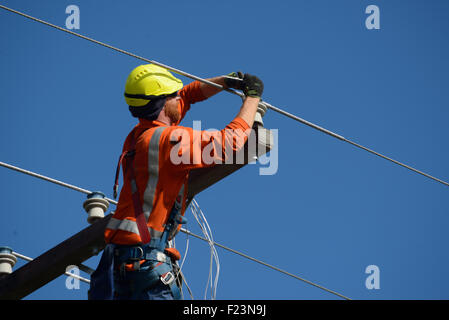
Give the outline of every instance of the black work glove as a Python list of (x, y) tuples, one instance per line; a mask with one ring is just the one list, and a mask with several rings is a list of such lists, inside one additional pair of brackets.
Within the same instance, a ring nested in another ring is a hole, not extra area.
[(238, 71), (239, 72), (233, 72), (224, 77), (224, 81), (227, 88), (231, 88), (241, 90), (243, 90), (243, 80), (244, 76), (242, 72)]
[(243, 80), (243, 92), (246, 96), (253, 97), (261, 98), (263, 92), (264, 86), (263, 82), (257, 77), (249, 74), (245, 74)]

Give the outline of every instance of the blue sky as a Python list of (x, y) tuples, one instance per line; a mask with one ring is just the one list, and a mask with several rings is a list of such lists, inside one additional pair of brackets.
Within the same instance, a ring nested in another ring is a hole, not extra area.
[[(5, 5), (64, 27), (67, 5), (76, 4), (80, 9), (80, 33), (148, 58), (202, 77), (211, 77), (239, 70), (258, 75), (265, 83), (264, 99), (274, 105), (338, 133), (345, 137), (447, 181), (449, 177), (449, 1), (380, 1), (231, 1), (219, 2), (193, 1), (25, 1), (0, 1)], [(278, 169), (275, 175), (259, 176), (259, 165), (249, 165), (202, 193), (196, 198), (207, 217), (216, 241), (355, 299), (449, 299), (448, 250), (449, 188), (268, 110), (264, 119), (266, 128), (279, 129)], [(128, 73), (142, 62), (1, 10), (0, 15), (0, 160), (33, 171), (91, 190), (101, 190), (111, 198), (116, 162), (124, 139), (136, 122), (129, 114), (123, 98), (124, 85)], [(83, 204), (85, 195), (0, 167), (1, 212), (0, 242), (27, 256), (36, 257), (87, 226)], [(330, 294), (218, 248), (221, 265), (217, 299), (339, 299)], [(237, 113), (241, 103), (238, 97), (223, 93), (194, 106), (182, 123), (191, 127), (193, 120), (202, 120), (202, 128), (223, 128)], [(209, 267), (209, 245), (192, 238), (184, 272), (196, 299), (203, 298)], [(68, 290), (65, 285), (66, 277), (62, 276), (30, 295), (25, 299), (86, 299), (88, 286), (82, 282), (79, 290)], [(367, 30), (365, 8), (372, 3), (380, 8), (380, 30)], [(374, 264), (380, 269), (380, 289), (367, 290), (365, 268)], [(186, 236), (179, 233), (176, 244), (183, 253)], [(199, 234), (199, 230), (189, 210), (189, 229)], [(84, 263), (95, 269), (99, 256)], [(180, 77), (186, 84), (192, 80)]]

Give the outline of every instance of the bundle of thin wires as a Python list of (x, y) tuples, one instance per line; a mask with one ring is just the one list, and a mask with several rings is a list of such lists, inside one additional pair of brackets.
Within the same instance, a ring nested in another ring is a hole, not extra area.
[[(209, 244), (210, 248), (210, 262), (209, 273), (205, 290), (204, 297), (205, 301), (207, 298), (207, 292), (210, 285), (210, 294), (211, 300), (216, 300), (216, 293), (218, 284), (218, 280), (220, 271), (220, 264), (217, 251), (215, 247), (212, 233), (211, 229), (203, 212), (195, 199), (192, 199), (190, 206), (191, 211), (202, 231)], [(213, 264), (215, 260), (216, 271), (215, 272), (215, 280), (213, 274)]]
[[(187, 289), (191, 298), (191, 300), (194, 300), (192, 292), (183, 273), (182, 274), (182, 269), (188, 254), (189, 248), (189, 235), (187, 232), (186, 237), (186, 245), (183, 258), (181, 263), (177, 270), (176, 277), (177, 279), (181, 274), (182, 280), (186, 286)], [(175, 239), (172, 240), (173, 247), (176, 247), (175, 243)], [(181, 295), (183, 296), (182, 289), (181, 291)]]

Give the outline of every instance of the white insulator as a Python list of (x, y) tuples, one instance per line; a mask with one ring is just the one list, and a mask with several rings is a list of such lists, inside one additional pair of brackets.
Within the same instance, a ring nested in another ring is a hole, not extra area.
[(267, 107), (264, 103), (260, 103), (258, 106), (257, 112), (261, 114), (262, 118), (264, 116), (268, 108)]
[(83, 204), (84, 208), (88, 214), (87, 222), (90, 224), (94, 223), (96, 220), (104, 218), (104, 214), (107, 210), (109, 206), (109, 202), (104, 198), (106, 198), (104, 194), (100, 192), (93, 192), (86, 197), (88, 198)]
[(263, 122), (261, 113), (257, 112), (256, 111), (254, 122), (254, 124), (259, 126), (263, 126)]
[(17, 258), (11, 253), (13, 252), (11, 248), (7, 247), (0, 247), (0, 276), (7, 274), (11, 274), (12, 273), (12, 269), (16, 262), (17, 262)]
[(262, 119), (265, 114), (267, 110), (267, 106), (265, 104), (261, 103), (258, 106), (254, 121), (255, 123), (256, 124), (262, 126), (264, 125)]

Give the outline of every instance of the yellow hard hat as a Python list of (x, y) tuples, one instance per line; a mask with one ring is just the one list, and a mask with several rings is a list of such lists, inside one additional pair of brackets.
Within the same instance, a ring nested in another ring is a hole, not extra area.
[(125, 87), (125, 97), (126, 103), (130, 106), (137, 107), (146, 106), (151, 100), (160, 96), (169, 95), (179, 90), (184, 86), (181, 80), (175, 77), (166, 69), (153, 64), (148, 64), (146, 65), (141, 65), (132, 70), (127, 79)]

